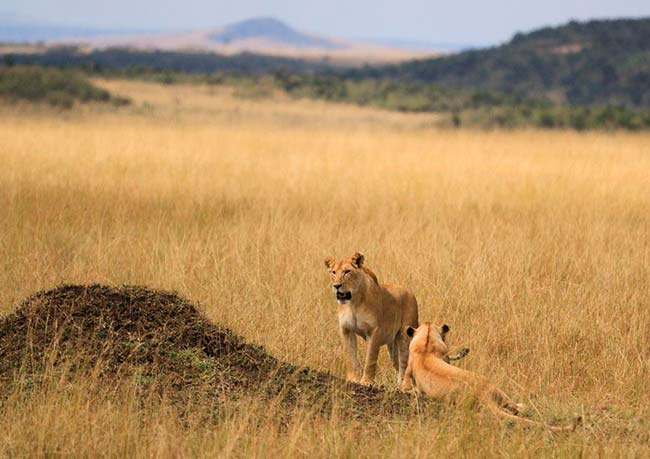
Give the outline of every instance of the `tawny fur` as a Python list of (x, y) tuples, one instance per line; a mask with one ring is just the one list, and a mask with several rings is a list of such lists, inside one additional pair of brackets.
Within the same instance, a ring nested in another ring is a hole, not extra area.
[(579, 417), (572, 426), (561, 427), (549, 426), (517, 415), (522, 405), (514, 403), (505, 393), (492, 384), (484, 377), (475, 373), (455, 367), (446, 362), (445, 358), (448, 354), (448, 350), (444, 340), (444, 334), (448, 331), (448, 327), (444, 326), (442, 334), (427, 321), (418, 328), (407, 328), (407, 335), (412, 336), (409, 353), (408, 363), (401, 386), (402, 391), (411, 391), (415, 382), (415, 390), (432, 398), (441, 399), (454, 398), (468, 392), (497, 416), (530, 425), (543, 426), (553, 431), (573, 430), (579, 421)]
[[(373, 384), (376, 374), (378, 353), (381, 346), (386, 345), (393, 365), (398, 373), (398, 384), (402, 381), (408, 358), (409, 339), (405, 334), (406, 326), (418, 327), (418, 308), (415, 296), (408, 290), (398, 285), (390, 284), (379, 284), (377, 276), (364, 265), (364, 255), (358, 252), (351, 257), (342, 259), (326, 258), (325, 264), (330, 274), (331, 284), (337, 297), (338, 307), (339, 330), (345, 357), (347, 380), (366, 384)], [(368, 342), (364, 366), (362, 368), (357, 356), (357, 335)]]

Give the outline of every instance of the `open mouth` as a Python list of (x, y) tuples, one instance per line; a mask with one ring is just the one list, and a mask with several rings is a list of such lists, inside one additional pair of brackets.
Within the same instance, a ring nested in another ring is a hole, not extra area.
[(351, 292), (338, 292), (337, 290), (336, 295), (337, 300), (342, 301), (344, 301), (351, 300), (352, 296)]

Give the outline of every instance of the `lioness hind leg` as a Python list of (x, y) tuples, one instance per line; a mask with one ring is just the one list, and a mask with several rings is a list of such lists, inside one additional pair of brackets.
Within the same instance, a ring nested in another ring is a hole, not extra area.
[(519, 415), (522, 410), (526, 408), (525, 404), (513, 402), (508, 395), (507, 395), (501, 390), (497, 388), (494, 388), (491, 395), (494, 402), (501, 408), (514, 415)]
[(400, 381), (400, 390), (404, 392), (408, 392), (412, 390), (413, 390), (412, 377), (412, 369), (410, 363), (409, 363), (405, 369), (402, 381)]
[(387, 346), (388, 350), (391, 360), (393, 366), (395, 370), (399, 372), (399, 356), (398, 345), (396, 341), (392, 342), (394, 343), (389, 343)]
[(398, 384), (402, 384), (404, 378), (404, 374), (407, 368), (408, 361), (409, 355), (409, 349), (410, 341), (407, 335), (405, 333), (398, 336), (396, 340), (396, 345), (398, 353), (399, 366), (398, 375)]

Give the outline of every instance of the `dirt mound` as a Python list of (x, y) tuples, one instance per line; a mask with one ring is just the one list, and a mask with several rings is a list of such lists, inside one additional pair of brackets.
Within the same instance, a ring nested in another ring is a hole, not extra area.
[(173, 293), (157, 291), (135, 286), (113, 287), (98, 285), (68, 285), (38, 293), (26, 299), (14, 313), (0, 320), (0, 391), (7, 391), (15, 381), (18, 374), (36, 379), (48, 368), (66, 367), (74, 372), (91, 370), (108, 381), (131, 379), (152, 388), (175, 400), (187, 400), (203, 395), (219, 400), (245, 394), (276, 400), (288, 407), (306, 403), (318, 408), (324, 414), (331, 413), (335, 406), (343, 412), (358, 415), (365, 413), (380, 415), (406, 414), (412, 411), (411, 398), (398, 392), (346, 383), (330, 374), (280, 361), (268, 353), (263, 347), (247, 343), (229, 329), (211, 322), (189, 302)]

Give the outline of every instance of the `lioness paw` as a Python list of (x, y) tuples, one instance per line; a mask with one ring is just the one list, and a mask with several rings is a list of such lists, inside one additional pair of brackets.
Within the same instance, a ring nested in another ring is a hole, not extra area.
[(463, 348), (462, 348), (455, 354), (450, 355), (449, 358), (452, 361), (459, 360), (465, 357), (469, 354), (470, 350), (469, 348), (465, 347)]
[(359, 382), (359, 384), (367, 386), (369, 386), (373, 384), (373, 382), (371, 379), (364, 376)]
[(409, 382), (405, 381), (404, 380), (400, 386), (400, 390), (403, 392), (408, 393), (413, 392), (414, 388), (412, 384)]

